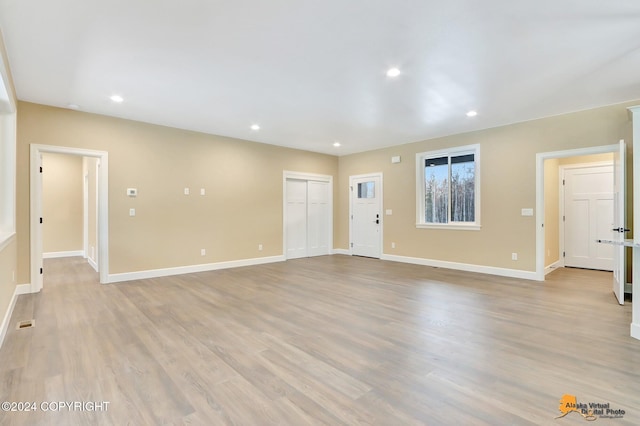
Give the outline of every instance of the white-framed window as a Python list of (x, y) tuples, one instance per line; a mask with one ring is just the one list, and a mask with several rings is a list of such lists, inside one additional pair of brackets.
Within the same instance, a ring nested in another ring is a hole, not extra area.
[(480, 144), (471, 145), (426, 152), (416, 154), (416, 211), (417, 217), (416, 224), (417, 228), (434, 228), (480, 230)]
[(6, 74), (3, 60), (0, 55), (0, 250), (4, 248), (15, 234), (16, 225), (15, 216), (16, 207), (15, 190), (16, 155), (16, 112), (5, 83)]

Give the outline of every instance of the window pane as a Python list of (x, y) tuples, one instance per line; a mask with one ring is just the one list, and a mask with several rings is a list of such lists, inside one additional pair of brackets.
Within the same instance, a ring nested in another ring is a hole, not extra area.
[(448, 184), (448, 157), (425, 159), (425, 223), (448, 223), (448, 195), (449, 191)]
[(371, 182), (358, 183), (358, 198), (375, 198), (375, 182), (373, 181), (369, 181)]
[(451, 157), (451, 220), (454, 222), (475, 222), (475, 171), (474, 154)]

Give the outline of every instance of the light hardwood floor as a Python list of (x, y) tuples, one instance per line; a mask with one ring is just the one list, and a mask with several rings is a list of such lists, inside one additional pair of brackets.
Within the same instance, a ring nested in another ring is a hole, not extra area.
[[(123, 424), (352, 425), (428, 425), (585, 424), (578, 412), (557, 420), (559, 399), (565, 394), (575, 395), (580, 403), (601, 402), (626, 411), (623, 419), (598, 419), (595, 424), (640, 425), (640, 341), (629, 338), (630, 305), (618, 306), (610, 289), (611, 273), (570, 269), (556, 270), (542, 283), (338, 255), (250, 267), (100, 286), (95, 272), (80, 258), (46, 260), (45, 286), (40, 294), (19, 296), (0, 356), (0, 401), (26, 402), (69, 401), (109, 401), (108, 411), (0, 412), (0, 424), (30, 425), (43, 424)], [(15, 330), (18, 321), (35, 318), (35, 328)]]

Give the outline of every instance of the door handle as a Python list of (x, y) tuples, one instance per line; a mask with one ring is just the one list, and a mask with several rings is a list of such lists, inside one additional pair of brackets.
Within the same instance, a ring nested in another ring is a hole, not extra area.
[(620, 233), (629, 232), (630, 232), (630, 229), (622, 228), (624, 227), (621, 227), (617, 228), (613, 228), (612, 231), (615, 231)]

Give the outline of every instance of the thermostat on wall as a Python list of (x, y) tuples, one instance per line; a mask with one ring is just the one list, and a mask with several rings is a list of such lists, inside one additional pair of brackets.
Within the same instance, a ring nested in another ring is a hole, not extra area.
[(137, 189), (135, 188), (127, 188), (127, 196), (132, 197), (136, 197), (137, 195)]

